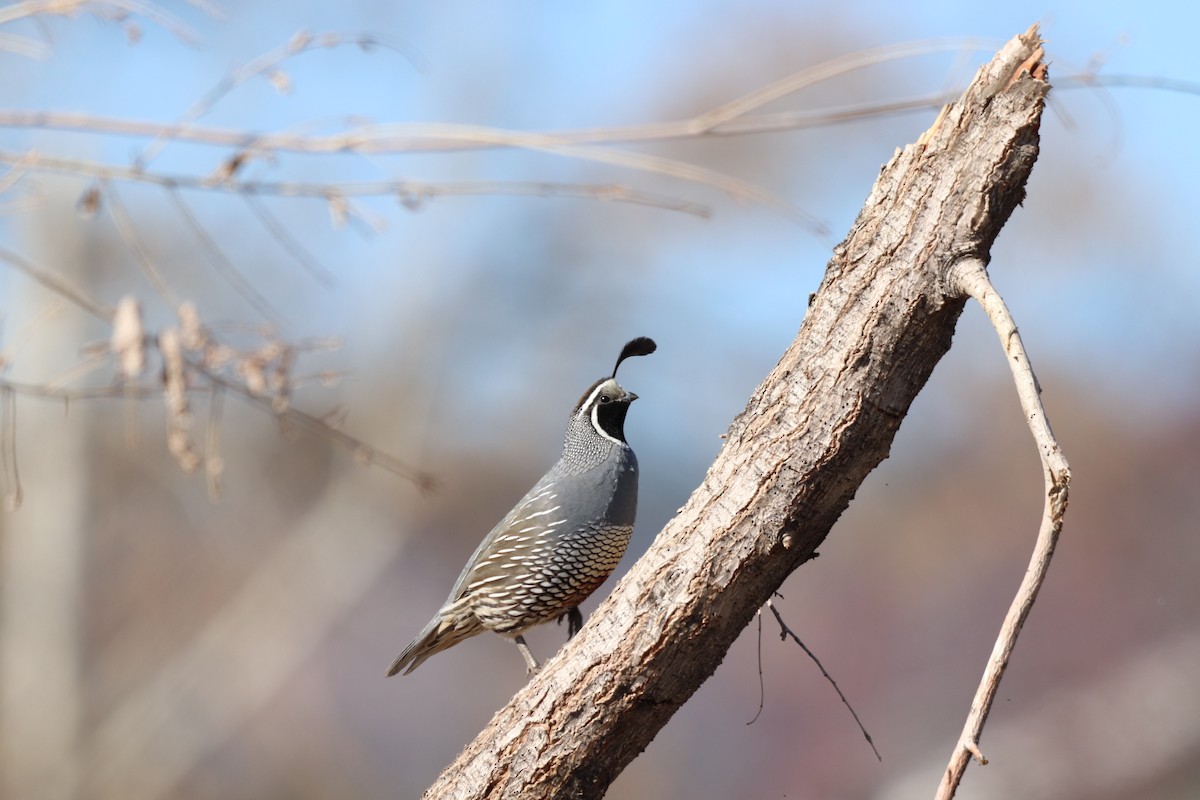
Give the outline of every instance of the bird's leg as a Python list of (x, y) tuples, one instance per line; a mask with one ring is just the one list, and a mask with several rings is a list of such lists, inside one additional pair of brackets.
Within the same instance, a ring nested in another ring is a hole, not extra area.
[(558, 616), (556, 623), (561, 625), (564, 616), (568, 621), (568, 640), (570, 639), (581, 630), (583, 622), (583, 616), (578, 606), (574, 606)]
[(518, 648), (525, 660), (527, 665), (527, 674), (531, 675), (537, 672), (540, 667), (522, 636), (518, 635), (514, 640)]

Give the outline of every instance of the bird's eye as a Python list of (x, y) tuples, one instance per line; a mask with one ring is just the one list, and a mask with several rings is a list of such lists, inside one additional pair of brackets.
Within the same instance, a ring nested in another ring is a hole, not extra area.
[(611, 396), (606, 394), (602, 394), (599, 398), (599, 403), (606, 404), (612, 402)]

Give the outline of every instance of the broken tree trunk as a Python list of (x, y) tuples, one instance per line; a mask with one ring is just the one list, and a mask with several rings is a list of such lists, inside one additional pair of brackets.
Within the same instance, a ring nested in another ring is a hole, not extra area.
[(967, 258), (987, 264), (992, 243), (1024, 195), (1024, 187), (1038, 153), (1040, 119), (1048, 89), (1037, 27), (1009, 42), (979, 73), (960, 99), (944, 108), (928, 131), (886, 164), (847, 238), (837, 246), (813, 301), (796, 297), (797, 315), (808, 310), (796, 339), (729, 428), (727, 442), (698, 489), (578, 634), (491, 721), (427, 792), (425, 798), (598, 798), (721, 662), (728, 648), (781, 583), (816, 551), (869, 472), (884, 459), (908, 408), (949, 346), (965, 300), (950, 278), (950, 267)]

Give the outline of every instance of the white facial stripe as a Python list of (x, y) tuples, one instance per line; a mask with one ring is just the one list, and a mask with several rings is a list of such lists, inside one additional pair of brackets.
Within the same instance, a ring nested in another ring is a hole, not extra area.
[(610, 379), (601, 382), (593, 391), (581, 406), (581, 408), (588, 408), (593, 406), (599, 396), (612, 380)]
[(620, 439), (615, 438), (607, 433), (600, 424), (598, 418), (598, 410), (599, 406), (595, 404), (592, 408), (590, 417), (593, 428), (600, 436), (618, 445), (625, 445)]

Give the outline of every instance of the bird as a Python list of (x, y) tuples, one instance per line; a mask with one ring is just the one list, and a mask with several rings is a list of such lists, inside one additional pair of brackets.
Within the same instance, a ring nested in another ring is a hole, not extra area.
[(597, 380), (583, 394), (568, 419), (561, 457), (484, 538), (466, 564), (441, 608), (391, 665), (386, 675), (408, 674), (433, 655), (487, 630), (512, 638), (525, 661), (529, 675), (540, 669), (522, 634), (535, 625), (568, 619), (568, 640), (581, 630), (583, 619), (578, 605), (595, 591), (615, 569), (627, 548), (635, 522), (638, 484), (638, 462), (623, 433), (626, 414), (637, 395), (622, 388), (616, 381), (617, 370), (628, 357), (651, 355), (658, 346), (649, 337), (638, 337), (624, 344), (610, 376)]

